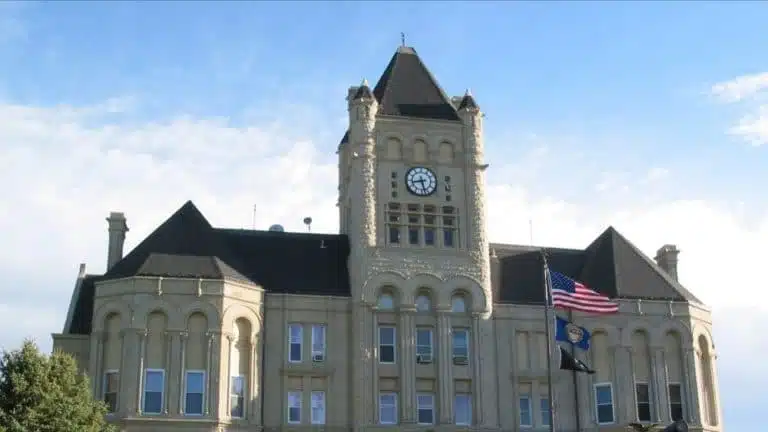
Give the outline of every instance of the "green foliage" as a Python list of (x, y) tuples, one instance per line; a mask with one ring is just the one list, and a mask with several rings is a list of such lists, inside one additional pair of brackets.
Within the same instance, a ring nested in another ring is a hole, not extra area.
[(651, 432), (656, 431), (660, 429), (658, 424), (655, 423), (651, 424), (631, 423), (628, 426), (629, 430), (636, 432)]
[(32, 341), (26, 340), (20, 349), (12, 351), (3, 351), (0, 361), (0, 432), (109, 432), (116, 430), (105, 423), (106, 406), (101, 402), (93, 399), (88, 377), (78, 373), (74, 359), (68, 354), (57, 352), (50, 356), (41, 353)]

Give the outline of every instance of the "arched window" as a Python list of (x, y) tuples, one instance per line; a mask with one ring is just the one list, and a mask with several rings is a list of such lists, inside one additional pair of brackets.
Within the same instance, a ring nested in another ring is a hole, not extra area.
[(466, 313), (466, 303), (463, 295), (457, 294), (452, 297), (451, 304), (451, 311), (457, 313)]
[(428, 157), (427, 143), (420, 139), (416, 139), (413, 144), (413, 160), (416, 162), (426, 162)]
[(636, 420), (640, 422), (650, 422), (652, 419), (652, 413), (655, 408), (651, 402), (651, 393), (652, 383), (650, 362), (649, 339), (648, 334), (642, 330), (637, 330), (632, 335), (632, 362), (634, 375), (636, 410)]
[(389, 138), (387, 141), (387, 146), (386, 150), (387, 158), (393, 160), (397, 160), (401, 159), (401, 147), (402, 149), (401, 142), (396, 138)]
[(431, 302), (430, 297), (424, 294), (420, 294), (416, 299), (415, 305), (418, 312), (427, 312), (431, 310)]
[(164, 312), (158, 310), (151, 313), (147, 319), (147, 327), (146, 352), (142, 399), (142, 412), (149, 414), (160, 414), (167, 410), (166, 395), (167, 382), (168, 342), (166, 333), (168, 318)]
[(106, 404), (109, 412), (116, 412), (118, 408), (118, 401), (120, 378), (120, 366), (122, 355), (122, 338), (120, 337), (121, 325), (121, 315), (113, 313), (106, 317), (104, 327), (106, 335), (103, 350), (102, 370), (103, 374), (102, 389), (102, 399)]
[(394, 308), (394, 299), (392, 295), (388, 293), (381, 293), (378, 299), (377, 308), (384, 310), (390, 310)]
[(205, 396), (207, 391), (208, 363), (208, 350), (207, 341), (208, 319), (203, 313), (196, 312), (189, 316), (187, 324), (188, 335), (185, 342), (184, 363), (185, 372), (184, 379), (184, 397), (183, 414), (191, 416), (205, 414)]
[(671, 420), (674, 421), (683, 419), (684, 411), (684, 397), (682, 355), (681, 337), (678, 332), (670, 331), (665, 336), (665, 357), (667, 369), (667, 375), (668, 379), (667, 386), (669, 409)]
[(454, 156), (454, 146), (449, 142), (445, 141), (440, 144), (439, 149), (438, 159), (440, 163), (449, 163), (453, 162)]
[(238, 318), (234, 324), (233, 338), (231, 343), (230, 362), (230, 416), (233, 418), (244, 418), (246, 415), (245, 403), (248, 390), (247, 376), (249, 376), (250, 356), (250, 351), (251, 325), (249, 321), (243, 318)]

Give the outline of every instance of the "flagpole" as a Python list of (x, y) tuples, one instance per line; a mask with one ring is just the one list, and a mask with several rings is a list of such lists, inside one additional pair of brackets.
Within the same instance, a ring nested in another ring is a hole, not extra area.
[[(572, 377), (574, 389), (575, 414), (576, 430), (579, 431), (581, 430), (581, 415), (579, 401), (579, 390), (577, 373), (574, 369), (572, 372)], [(573, 323), (573, 311), (569, 309), (568, 316), (569, 322)], [(571, 343), (570, 351), (573, 357), (576, 358), (575, 349), (574, 345)]]
[(549, 277), (548, 263), (547, 262), (546, 253), (542, 248), (541, 252), (543, 261), (545, 297), (545, 309), (544, 307), (547, 357), (547, 374), (548, 398), (550, 407), (549, 414), (549, 432), (555, 432), (555, 409), (553, 385), (553, 380), (552, 363), (553, 359), (552, 346), (553, 345), (552, 338), (551, 321), (550, 310), (552, 309), (551, 288), (551, 281)]

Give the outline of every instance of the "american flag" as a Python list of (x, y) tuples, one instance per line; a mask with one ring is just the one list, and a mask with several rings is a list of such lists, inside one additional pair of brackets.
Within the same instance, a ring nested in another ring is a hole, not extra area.
[(568, 277), (560, 273), (549, 270), (549, 278), (551, 282), (551, 295), (553, 307), (580, 311), (595, 314), (613, 314), (618, 312), (618, 303), (611, 301), (608, 297), (588, 288), (587, 286)]

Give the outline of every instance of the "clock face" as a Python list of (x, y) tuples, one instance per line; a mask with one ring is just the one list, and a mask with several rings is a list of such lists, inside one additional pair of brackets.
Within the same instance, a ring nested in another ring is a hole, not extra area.
[(428, 196), (435, 192), (437, 187), (437, 182), (435, 174), (430, 169), (423, 167), (413, 167), (406, 174), (406, 186), (411, 193), (418, 196)]

